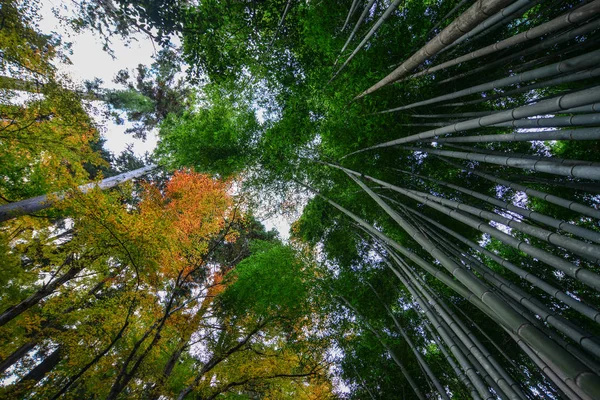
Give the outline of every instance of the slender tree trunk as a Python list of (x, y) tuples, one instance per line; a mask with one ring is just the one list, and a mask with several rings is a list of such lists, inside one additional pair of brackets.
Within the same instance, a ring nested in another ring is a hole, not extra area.
[[(129, 383), (135, 376), (141, 364), (152, 349), (156, 345), (160, 339), (160, 334), (167, 320), (170, 316), (175, 300), (178, 295), (184, 270), (181, 270), (178, 275), (164, 312), (160, 320), (148, 328), (144, 334), (134, 345), (127, 358), (121, 368), (118, 376), (111, 388), (106, 400), (115, 400), (121, 392), (126, 388)], [(155, 332), (151, 342), (141, 354), (135, 359), (138, 351), (154, 330)], [(130, 363), (133, 363), (132, 369), (128, 370)]]
[(469, 240), (463, 236), (427, 217), (421, 213), (409, 207), (398, 204), (405, 210), (419, 217), (424, 223), (428, 223), (445, 232), (454, 237), (474, 250), (490, 258), (498, 264), (526, 280), (538, 288), (577, 311), (582, 315), (587, 317), (597, 322), (600, 322), (600, 311), (577, 300), (532, 274), (505, 260), (494, 253)]
[(504, 217), (498, 214), (465, 204), (435, 196), (420, 191), (408, 190), (418, 196), (440, 203), (454, 209), (461, 210), (473, 215), (505, 225), (546, 242), (566, 249), (576, 254), (580, 254), (589, 258), (594, 262), (598, 262), (597, 258), (600, 256), (600, 246), (585, 242), (552, 232), (542, 228)]
[(375, 400), (375, 398), (373, 394), (364, 380), (358, 372), (355, 366), (353, 364), (352, 367), (354, 371), (358, 377), (360, 381), (362, 387), (366, 390), (369, 395), (370, 396), (371, 400)]
[(349, 11), (341, 31), (345, 30), (345, 29), (347, 25), (350, 20), (351, 16), (353, 15), (358, 4), (358, 0), (353, 0)]
[(368, 14), (369, 12), (376, 0), (370, 0), (369, 2), (364, 9), (355, 26), (344, 45), (340, 51), (340, 54), (336, 60), (334, 65), (336, 65), (339, 59), (342, 55), (346, 49), (347, 47), (354, 37), (365, 18)]
[[(406, 230), (416, 240), (451, 273), (460, 282), (471, 290), (474, 295), (485, 305), (485, 310), (488, 306), (492, 311), (490, 315), (496, 315), (495, 320), (508, 326), (512, 330), (529, 343), (545, 357), (553, 363), (567, 376), (577, 382), (577, 386), (592, 396), (600, 395), (600, 384), (596, 375), (577, 359), (559, 346), (521, 316), (511, 307), (492, 293), (487, 286), (482, 283), (473, 275), (468, 273), (446, 257), (439, 249), (402, 220), (397, 213), (393, 212), (388, 206), (363, 184), (363, 189)], [(334, 205), (349, 216), (354, 215), (331, 201), (330, 204)], [(367, 229), (373, 228), (357, 217), (353, 216), (359, 224), (365, 224)], [(390, 239), (373, 229), (372, 233), (379, 235), (383, 238)], [(467, 298), (471, 300), (472, 294)], [(356, 181), (359, 186), (361, 181)]]
[(425, 61), (440, 52), (441, 50), (464, 34), (472, 29), (487, 18), (498, 11), (507, 4), (509, 4), (511, 0), (479, 0), (433, 39), (412, 56), (404, 62), (391, 73), (370, 88), (357, 96), (356, 99), (361, 98), (405, 76)]
[[(471, 337), (467, 329), (457, 320), (453, 320), (453, 316), (440, 305), (440, 301), (434, 301), (427, 292), (415, 278), (411, 280), (419, 289), (436, 309), (450, 329), (455, 332), (459, 339), (474, 358), (471, 362), (480, 365), (482, 373), (489, 374), (489, 385), (496, 385), (511, 399), (523, 398), (520, 388), (516, 385), (491, 357), (485, 348), (478, 341), (474, 341)], [(451, 262), (449, 257), (442, 255), (441, 252), (437, 252), (436, 259), (444, 259), (444, 263)], [(411, 273), (405, 264), (401, 266), (406, 276), (410, 277)], [(411, 234), (416, 240), (416, 235), (426, 238), (421, 234), (417, 234), (413, 231)], [(452, 274), (456, 276), (456, 271)]]
[(546, 375), (562, 392), (566, 394), (566, 398), (577, 400), (583, 399), (579, 395), (572, 390), (564, 381), (562, 378), (557, 375), (553, 368), (552, 368), (542, 360), (530, 346), (525, 343), (515, 335), (508, 331), (507, 331), (513, 338), (519, 346), (527, 355), (538, 367), (542, 371), (546, 374)]
[(463, 383), (469, 392), (473, 400), (479, 400), (481, 399), (478, 393), (472, 384), (464, 374), (462, 370), (458, 366), (448, 352), (445, 347), (430, 327), (428, 323), (422, 324), (430, 334), (438, 349), (439, 349), (459, 380)]
[(181, 390), (177, 397), (177, 400), (183, 400), (187, 395), (191, 393), (198, 384), (204, 375), (228, 358), (231, 355), (241, 350), (254, 335), (258, 333), (261, 329), (267, 325), (269, 321), (267, 320), (259, 324), (240, 341), (226, 351), (218, 354), (215, 353), (207, 363), (202, 367), (194, 380), (194, 382)]
[(460, 102), (450, 103), (439, 105), (442, 107), (456, 107), (482, 103), (504, 98), (510, 98), (511, 96), (529, 92), (535, 89), (544, 88), (559, 85), (566, 83), (576, 82), (589, 79), (597, 78), (600, 74), (600, 68), (593, 68), (582, 71), (574, 72), (551, 79), (520, 87), (516, 89), (505, 91), (502, 93), (473, 100)]
[(441, 84), (446, 83), (488, 70), (493, 70), (502, 65), (506, 65), (508, 62), (522, 58), (522, 57), (531, 55), (540, 50), (550, 49), (557, 44), (572, 40), (582, 35), (584, 35), (600, 28), (600, 20), (595, 20), (584, 25), (554, 37), (543, 40), (542, 42), (510, 55), (508, 55), (497, 60), (482, 66), (448, 78), (439, 82)]
[[(85, 267), (77, 265), (78, 266), (73, 266), (61, 276), (57, 278), (45, 285), (40, 289), (26, 299), (4, 311), (0, 316), (0, 326), (4, 325), (38, 303), (43, 299), (54, 292), (65, 283), (76, 277), (78, 273), (82, 271)], [(72, 255), (68, 259), (65, 263), (65, 265), (69, 265), (75, 262)]]
[(359, 44), (342, 65), (338, 70), (332, 77), (329, 82), (333, 81), (345, 67), (363, 47), (373, 35), (385, 21), (397, 8), (402, 0), (394, 0), (392, 4), (388, 7), (384, 13), (374, 25), (371, 29)]
[[(494, 127), (535, 128), (543, 127), (544, 128), (548, 128), (580, 126), (593, 126), (600, 125), (600, 114), (590, 114), (586, 115), (579, 115), (564, 117), (541, 118), (529, 119), (515, 120), (492, 125)], [(407, 123), (397, 124), (397, 126), (408, 126), (412, 127), (421, 126), (445, 126), (457, 122), (456, 120), (451, 120), (447, 121), (434, 121), (419, 123)]]
[(10, 389), (11, 396), (15, 396), (12, 398), (20, 398), (26, 394), (26, 392), (30, 390), (32, 386), (39, 382), (50, 372), (54, 369), (63, 358), (63, 354), (64, 352), (61, 346), (58, 346), (53, 352), (44, 359), (41, 363), (37, 365), (26, 375)]
[[(520, 306), (524, 306), (529, 311), (539, 316), (541, 320), (554, 327), (563, 334), (570, 338), (592, 354), (600, 358), (600, 344), (594, 339), (593, 335), (578, 327), (554, 312), (547, 307), (540, 301), (532, 295), (523, 291), (520, 287), (510, 282), (500, 275), (494, 272), (478, 260), (468, 255), (464, 255), (462, 251), (449, 242), (443, 237), (436, 233), (432, 233), (436, 238), (442, 242), (446, 243), (446, 248), (458, 258), (477, 272), (494, 287), (506, 295)], [(596, 373), (600, 370), (599, 366), (585, 355), (579, 356), (579, 350), (570, 346), (563, 346), (566, 350), (571, 352)]]
[(600, 49), (595, 51), (542, 67), (525, 72), (470, 87), (448, 94), (413, 103), (408, 105), (382, 111), (379, 113), (387, 113), (401, 111), (418, 107), (437, 103), (491, 90), (494, 90), (524, 82), (542, 79), (595, 67), (600, 63)]
[(413, 77), (421, 76), (427, 74), (455, 65), (478, 58), (527, 41), (565, 28), (577, 23), (589, 20), (600, 12), (600, 1), (596, 0), (588, 4), (536, 27), (507, 39), (457, 58), (430, 68), (417, 74), (413, 75)]
[[(39, 344), (42, 338), (40, 333), (37, 332), (29, 336), (29, 341), (23, 344), (0, 363), (0, 374), (4, 373), (9, 368), (17, 362), (38, 344)], [(116, 275), (116, 273), (112, 273), (107, 277), (105, 278), (92, 287), (86, 294), (88, 296), (94, 295), (96, 293), (103, 287), (107, 280)], [(73, 305), (64, 310), (62, 314), (67, 314), (79, 308), (79, 306)], [(40, 330), (42, 330), (52, 325), (47, 321), (43, 321)]]
[[(176, 348), (169, 358), (163, 369), (163, 372), (154, 386), (146, 397), (151, 400), (158, 400), (161, 396), (161, 390), (171, 375), (176, 364), (187, 347), (191, 337), (197, 325), (204, 317), (209, 308), (211, 303), (217, 292), (218, 285), (214, 285), (209, 288), (206, 296), (203, 300), (200, 308), (194, 317), (191, 322), (191, 329), (188, 328), (185, 332), (180, 344)], [(215, 273), (214, 277), (215, 281), (221, 276), (220, 273)], [(212, 254), (212, 249), (208, 251)]]
[[(64, 199), (67, 194), (63, 192), (58, 192), (51, 195), (43, 195), (20, 201), (6, 204), (0, 206), (0, 223), (23, 215), (35, 213), (50, 207), (57, 201)], [(105, 179), (98, 183), (91, 183), (79, 186), (78, 190), (85, 193), (97, 187), (103, 190), (113, 187), (121, 183), (140, 177), (157, 167), (150, 165), (144, 167)]]
[(600, 166), (600, 162), (587, 161), (583, 160), (565, 159), (554, 157), (550, 157), (519, 153), (515, 152), (502, 152), (481, 148), (476, 148), (467, 146), (450, 144), (445, 147), (467, 151), (474, 151), (483, 154), (487, 154), (495, 156), (499, 155), (500, 156), (507, 154), (517, 157), (530, 160), (553, 162), (562, 165), (575, 166), (579, 165), (588, 166)]
[(22, 345), (18, 348), (1, 362), (0, 363), (0, 374), (2, 374), (9, 368), (17, 362), (38, 344), (38, 340), (30, 340)]
[(366, 326), (370, 330), (380, 343), (386, 350), (391, 357), (399, 368), (400, 368), (402, 373), (409, 383), (413, 391), (417, 397), (421, 400), (425, 400), (425, 398), (412, 377), (402, 362), (389, 345), (383, 340), (381, 336), (366, 320), (358, 311), (347, 299), (342, 296), (336, 296), (343, 300), (344, 304), (353, 311)]
[(440, 52), (441, 53), (449, 50), (465, 41), (470, 39), (477, 40), (513, 20), (522, 16), (527, 11), (543, 0), (518, 0), (486, 20), (481, 23), (476, 27), (455, 41)]
[(503, 142), (545, 141), (550, 141), (554, 140), (563, 141), (583, 141), (600, 140), (600, 128), (581, 128), (583, 129), (567, 130), (539, 131), (540, 132), (517, 132), (505, 134), (484, 135), (472, 136), (464, 136), (451, 138), (429, 139), (436, 142), (440, 144), (447, 143), (480, 143)]
[(69, 378), (68, 382), (63, 386), (59, 392), (52, 397), (52, 400), (55, 400), (59, 398), (68, 391), (71, 386), (92, 367), (106, 355), (122, 337), (129, 324), (129, 320), (135, 307), (133, 302), (132, 302), (123, 326), (107, 346), (98, 354), (76, 374)]
[(396, 327), (417, 359), (422, 368), (424, 372), (430, 379), (436, 388), (441, 398), (445, 400), (449, 400), (444, 389), (435, 375), (431, 370), (426, 362), (410, 338), (400, 324), (400, 323), (389, 308), (383, 301), (375, 289), (371, 284), (367, 282), (367, 284), (371, 289), (382, 304), (386, 310), (388, 314), (392, 319)]
[(443, 157), (438, 157), (442, 160), (447, 163), (467, 172), (481, 177), (495, 183), (523, 192), (529, 196), (532, 196), (544, 200), (548, 202), (573, 211), (583, 215), (598, 219), (600, 219), (600, 211), (579, 203), (569, 200), (541, 191), (527, 187), (523, 185), (499, 178), (493, 176), (486, 173), (462, 166), (451, 161)]
[[(600, 288), (600, 275), (586, 269), (579, 265), (576, 265), (505, 233), (480, 221), (448, 208), (443, 205), (431, 200), (412, 191), (401, 188), (369, 176), (362, 175), (366, 179), (381, 185), (389, 189), (393, 190), (439, 211), (483, 233), (486, 233), (499, 240), (531, 256), (536, 258), (593, 288)], [(367, 193), (375, 195), (377, 200), (378, 196), (360, 182), (356, 180), (355, 176), (361, 176), (358, 172), (330, 164), (326, 164), (342, 170), (352, 177), (355, 182), (368, 190)], [(399, 215), (380, 199), (378, 202), (386, 212), (391, 214), (395, 220), (402, 220)], [(412, 237), (422, 239), (424, 244), (428, 244), (423, 235), (417, 232), (410, 226), (406, 225), (409, 233), (414, 232), (416, 236)], [(437, 246), (431, 244), (433, 252)], [(448, 265), (456, 265), (451, 260)]]
[(173, 353), (172, 353), (164, 367), (162, 374), (156, 384), (151, 390), (147, 398), (150, 400), (157, 400), (161, 397), (160, 390), (164, 385), (171, 375), (176, 365), (187, 346), (187, 341), (177, 347)]
[(271, 41), (270, 46), (272, 45), (276, 38), (280, 30), (283, 25), (285, 18), (287, 14), (292, 1), (293, 0), (288, 0), (287, 2), (281, 18), (278, 24), (277, 28)]
[[(595, 103), (600, 101), (600, 86), (596, 86), (591, 88), (576, 92), (567, 94), (551, 99), (540, 101), (534, 104), (527, 105), (499, 112), (486, 116), (423, 132), (372, 146), (347, 154), (343, 158), (366, 151), (408, 143), (420, 141), (441, 135), (476, 129), (480, 129), (481, 127), (528, 117), (550, 113), (559, 112), (563, 110)], [(423, 151), (421, 148), (417, 151)]]
[(419, 294), (408, 278), (407, 278), (396, 269), (391, 264), (386, 258), (384, 260), (387, 266), (400, 280), (420, 307), (429, 321), (433, 325), (457, 360), (465, 372), (466, 376), (471, 383), (471, 385), (464, 383), (470, 389), (472, 397), (476, 398), (480, 397), (487, 400), (495, 398), (490, 393), (487, 386), (476, 372), (473, 366), (461, 348), (456, 343), (449, 332), (446, 327), (442, 326), (438, 317), (429, 305)]
[(453, 158), (475, 161), (518, 168), (525, 169), (557, 175), (594, 180), (600, 180), (600, 167), (596, 166), (574, 165), (563, 165), (550, 161), (541, 161), (518, 157), (486, 155), (475, 152), (463, 152), (412, 147), (401, 147), (407, 150), (416, 151)]

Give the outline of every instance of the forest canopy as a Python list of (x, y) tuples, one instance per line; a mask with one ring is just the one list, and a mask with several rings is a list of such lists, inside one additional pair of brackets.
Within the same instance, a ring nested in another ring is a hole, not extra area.
[[(599, 62), (600, 1), (462, 0), (227, 1), (79, 0), (54, 10), (71, 34), (91, 32), (113, 58), (115, 43), (151, 42), (155, 49), (152, 63), (118, 71), (110, 85), (99, 78), (79, 83), (61, 71), (72, 49), (69, 37), (40, 30), (40, 6), (31, 0), (2, 0), (0, 15), (0, 397), (15, 399), (519, 399), (600, 399), (600, 109)], [(156, 149), (142, 158), (127, 147), (120, 155), (108, 152), (102, 130), (107, 123), (127, 124), (126, 136), (142, 140), (157, 135)], [(288, 240), (262, 226), (267, 217), (292, 222)]]

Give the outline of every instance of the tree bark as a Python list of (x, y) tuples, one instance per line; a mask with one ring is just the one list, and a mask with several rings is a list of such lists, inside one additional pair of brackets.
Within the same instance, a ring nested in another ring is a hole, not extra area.
[(376, 0), (370, 0), (368, 4), (366, 5), (357, 22), (354, 28), (340, 51), (340, 54), (336, 60), (335, 65), (346, 49), (350, 42), (351, 42), (366, 16), (369, 12)]
[[(512, 109), (502, 111), (486, 116), (423, 132), (361, 149), (346, 155), (343, 158), (366, 151), (407, 143), (420, 141), (432, 138), (440, 135), (475, 129), (500, 123), (533, 116), (556, 112), (593, 103), (600, 102), (600, 86), (596, 86), (591, 88), (576, 92), (570, 93), (554, 98), (540, 101), (534, 104), (530, 104)], [(424, 151), (422, 148), (417, 151)]]
[(510, 3), (510, 0), (479, 0), (433, 39), (412, 56), (404, 62), (391, 73), (370, 88), (358, 95), (355, 99), (361, 98), (405, 76), (425, 61), (441, 51), (444, 48), (458, 38), (475, 27), (481, 22), (501, 9), (501, 8)]
[(596, 0), (588, 4), (529, 30), (494, 44), (449, 61), (428, 69), (412, 76), (416, 77), (431, 73), (463, 62), (472, 60), (527, 41), (567, 27), (579, 22), (587, 21), (600, 12), (600, 1)]
[[(44, 298), (52, 293), (65, 283), (76, 277), (78, 273), (82, 271), (85, 267), (81, 266), (72, 266), (66, 273), (50, 282), (37, 291), (26, 299), (22, 301), (18, 304), (7, 309), (0, 316), (0, 326), (4, 325), (38, 303)], [(65, 261), (65, 265), (71, 265), (74, 261), (73, 256), (69, 256), (68, 260)]]
[(9, 368), (17, 362), (38, 344), (38, 341), (32, 340), (22, 345), (18, 348), (1, 362), (0, 363), (0, 374), (2, 374)]
[(449, 94), (439, 96), (404, 106), (379, 112), (384, 113), (395, 112), (433, 104), (466, 96), (490, 90), (493, 90), (512, 85), (528, 81), (537, 80), (567, 73), (583, 70), (583, 69), (596, 67), (600, 62), (600, 49), (595, 51), (525, 72), (516, 75), (510, 76), (463, 89)]
[(574, 39), (600, 28), (600, 20), (596, 20), (557, 36), (543, 40), (542, 42), (515, 53), (507, 56), (482, 66), (448, 78), (439, 82), (441, 84), (446, 83), (492, 69), (495, 69), (500, 66), (505, 65), (509, 62), (535, 53), (540, 50), (550, 49), (557, 44), (563, 43)]
[(328, 83), (334, 80), (345, 67), (363, 47), (372, 36), (399, 5), (402, 0), (394, 0), (394, 2), (388, 7), (384, 13), (378, 20), (363, 39), (342, 65), (338, 70), (332, 77)]
[[(52, 207), (54, 203), (65, 198), (67, 194), (64, 192), (57, 192), (50, 195), (43, 195), (20, 201), (6, 204), (0, 206), (0, 223), (20, 216), (34, 213)], [(78, 190), (85, 193), (97, 187), (103, 190), (113, 187), (123, 182), (140, 177), (157, 167), (150, 165), (144, 167), (105, 179), (98, 183), (89, 183), (78, 187)]]

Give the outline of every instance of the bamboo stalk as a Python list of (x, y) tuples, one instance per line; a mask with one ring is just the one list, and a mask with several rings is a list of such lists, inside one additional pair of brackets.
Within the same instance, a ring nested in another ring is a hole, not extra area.
[(385, 147), (389, 147), (412, 142), (420, 141), (445, 134), (469, 130), (478, 129), (484, 126), (488, 126), (503, 122), (539, 115), (543, 115), (585, 105), (595, 103), (600, 101), (600, 86), (590, 88), (571, 93), (568, 93), (558, 97), (540, 101), (534, 104), (530, 104), (512, 109), (495, 113), (491, 115), (478, 118), (423, 132), (361, 149), (346, 155), (343, 158), (363, 152)]

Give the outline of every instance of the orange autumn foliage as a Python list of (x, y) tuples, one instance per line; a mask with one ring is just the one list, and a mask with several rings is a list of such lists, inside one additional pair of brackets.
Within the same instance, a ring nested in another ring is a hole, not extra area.
[[(227, 225), (233, 217), (233, 200), (227, 192), (229, 183), (215, 180), (208, 176), (191, 171), (178, 171), (170, 178), (163, 195), (155, 186), (146, 186), (144, 198), (140, 205), (141, 220), (145, 220), (156, 229), (160, 229), (163, 242), (160, 257), (161, 273), (168, 276), (177, 275), (183, 270), (182, 276), (186, 277), (196, 269), (203, 265), (205, 256), (209, 250), (210, 241), (223, 232)], [(227, 237), (231, 242), (235, 235), (231, 232), (227, 232)]]

